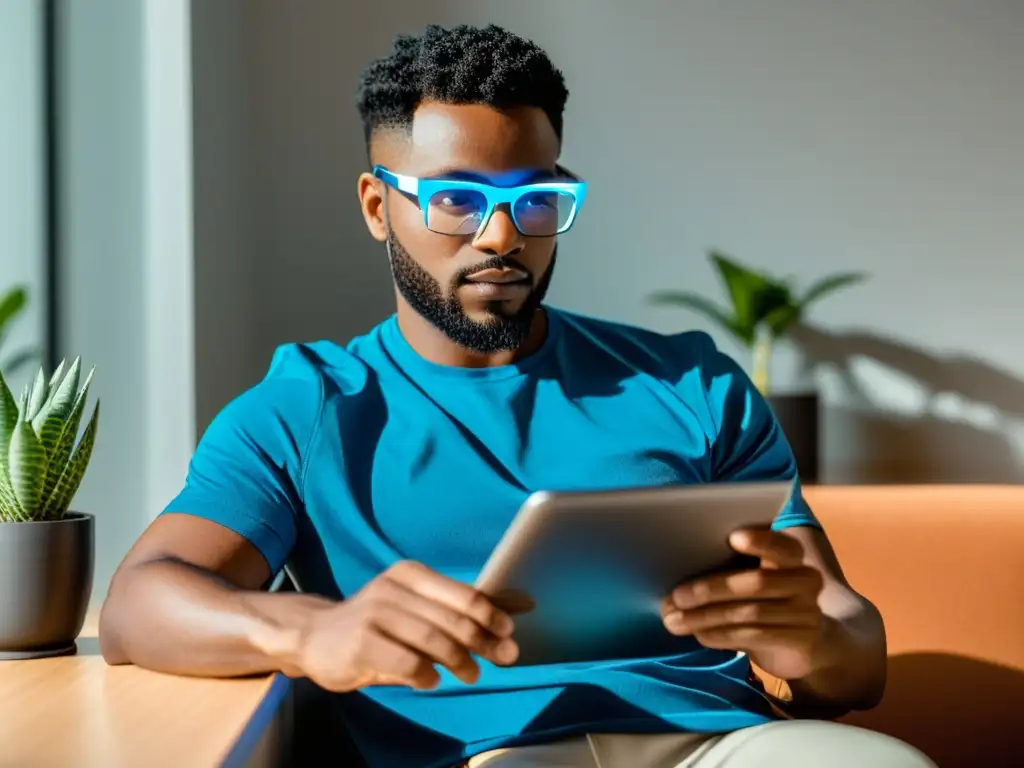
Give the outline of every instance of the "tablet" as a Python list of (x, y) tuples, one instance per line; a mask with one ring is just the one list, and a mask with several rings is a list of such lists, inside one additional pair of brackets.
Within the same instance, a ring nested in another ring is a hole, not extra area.
[(579, 492), (536, 492), (527, 499), (480, 572), (474, 586), (516, 617), (515, 638), (520, 647), (519, 665), (655, 657), (680, 653), (697, 647), (695, 639), (671, 636), (662, 623), (659, 605), (675, 586), (703, 574), (756, 567), (757, 560), (737, 554), (728, 544), (729, 534), (741, 527), (768, 527), (787, 504), (793, 488), (792, 482), (660, 486), (640, 489)]

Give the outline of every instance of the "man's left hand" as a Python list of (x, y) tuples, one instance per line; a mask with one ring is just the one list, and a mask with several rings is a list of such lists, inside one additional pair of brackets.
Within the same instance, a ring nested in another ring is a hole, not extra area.
[(753, 663), (771, 675), (786, 680), (800, 679), (815, 671), (820, 664), (822, 642), (828, 621), (817, 603), (823, 584), (823, 575), (816, 569), (803, 563), (803, 546), (796, 539), (771, 529), (742, 529), (731, 534), (730, 544), (737, 552), (760, 558), (760, 568), (710, 576), (679, 585), (663, 603), (661, 610), (666, 628), (675, 635), (692, 635), (705, 647), (746, 652)]

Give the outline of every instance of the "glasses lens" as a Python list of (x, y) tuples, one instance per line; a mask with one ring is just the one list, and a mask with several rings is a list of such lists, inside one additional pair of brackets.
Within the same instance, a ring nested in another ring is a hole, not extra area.
[(571, 193), (559, 191), (531, 191), (520, 197), (513, 206), (513, 216), (522, 233), (529, 236), (550, 236), (561, 233), (571, 221), (576, 202), (575, 196)]
[(459, 189), (436, 192), (430, 199), (427, 210), (427, 228), (440, 234), (455, 235), (472, 235), (478, 230), (487, 207), (486, 197), (480, 191)]

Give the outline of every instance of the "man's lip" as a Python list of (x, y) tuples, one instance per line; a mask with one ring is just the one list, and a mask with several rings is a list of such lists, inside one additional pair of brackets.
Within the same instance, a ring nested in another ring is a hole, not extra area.
[(478, 282), (467, 282), (461, 290), (470, 292), (478, 298), (486, 300), (510, 300), (520, 298), (528, 294), (532, 287), (527, 283), (521, 281), (512, 283)]
[(466, 280), (470, 282), (479, 283), (487, 283), (504, 284), (521, 282), (529, 279), (529, 274), (515, 268), (503, 269), (488, 268), (477, 272), (467, 276)]

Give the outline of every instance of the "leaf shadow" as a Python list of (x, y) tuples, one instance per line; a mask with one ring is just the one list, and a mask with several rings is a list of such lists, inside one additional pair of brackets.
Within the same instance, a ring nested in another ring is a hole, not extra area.
[[(827, 457), (839, 453), (840, 459), (826, 462), (828, 482), (875, 483), (923, 482), (976, 483), (1024, 483), (1024, 467), (1008, 437), (998, 429), (988, 429), (962, 421), (952, 421), (932, 412), (918, 417), (879, 410), (854, 374), (853, 365), (857, 358), (867, 358), (915, 380), (926, 390), (932, 402), (942, 395), (950, 394), (994, 408), (1004, 419), (1024, 419), (1024, 381), (983, 359), (967, 354), (938, 355), (901, 340), (859, 330), (835, 331), (805, 324), (792, 328), (788, 339), (802, 352), (807, 368), (831, 367), (842, 379), (851, 398), (850, 405), (826, 408), (824, 450)], [(857, 459), (849, 457), (851, 447), (857, 448)]]

